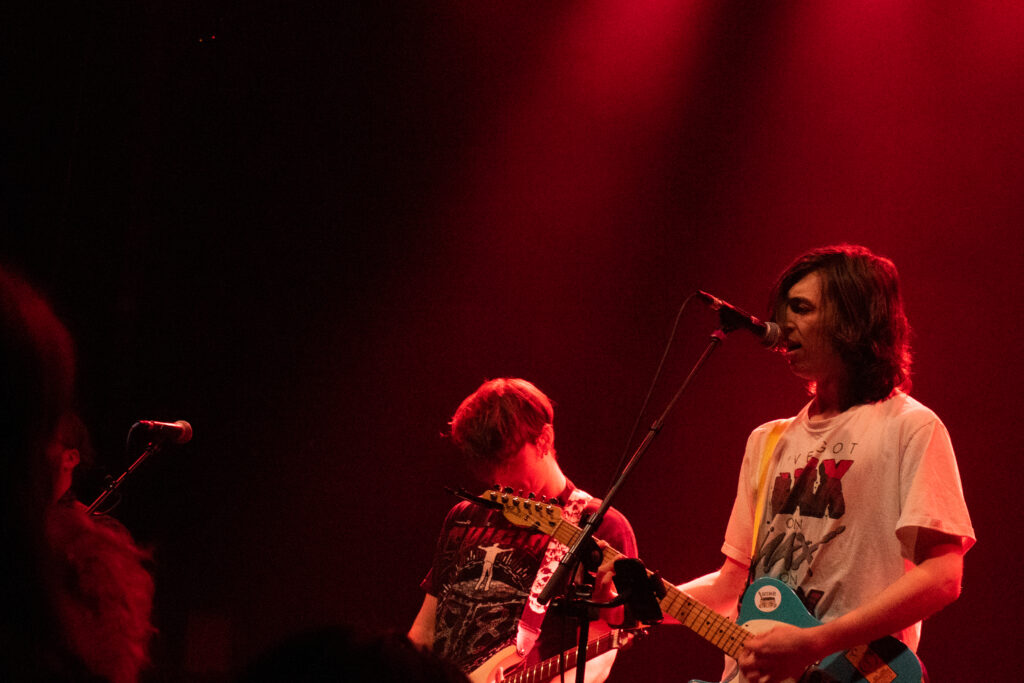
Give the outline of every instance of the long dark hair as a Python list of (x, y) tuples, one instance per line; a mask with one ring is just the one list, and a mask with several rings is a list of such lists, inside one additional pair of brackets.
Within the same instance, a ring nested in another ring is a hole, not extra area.
[(905, 314), (897, 268), (890, 259), (875, 254), (864, 246), (841, 244), (811, 250), (797, 258), (777, 279), (770, 296), (769, 312), (771, 319), (777, 321), (782, 315), (790, 288), (809, 273), (817, 272), (822, 279), (822, 295), (826, 308), (826, 329), (848, 372), (849, 382), (847, 401), (849, 405), (879, 401), (890, 395), (894, 389), (910, 390), (912, 356), (910, 346), (911, 329)]
[(75, 358), (70, 335), (43, 298), (21, 278), (0, 267), (0, 574), (4, 577), (0, 591), (0, 678), (19, 680), (46, 666), (43, 654), (61, 639), (47, 588), (49, 578), (45, 532), (45, 516), (53, 489), (52, 473), (46, 458), (46, 448), (56, 435), (61, 417), (71, 410), (73, 401)]

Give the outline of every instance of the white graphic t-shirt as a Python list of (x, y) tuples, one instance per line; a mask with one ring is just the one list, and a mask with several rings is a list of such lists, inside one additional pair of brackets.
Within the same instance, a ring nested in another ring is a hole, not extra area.
[[(767, 490), (754, 563), (753, 577), (772, 576), (791, 586), (817, 620), (829, 621), (853, 609), (898, 579), (910, 566), (917, 528), (932, 529), (962, 538), (965, 552), (975, 540), (950, 439), (945, 427), (932, 411), (908, 395), (896, 391), (890, 398), (873, 404), (858, 405), (831, 419), (808, 420), (809, 403), (785, 430), (776, 447), (765, 483)], [(748, 440), (737, 493), (722, 550), (727, 556), (745, 565), (749, 564), (758, 472), (766, 441), (774, 421), (755, 429)], [(895, 635), (915, 651), (920, 638), (920, 623)]]

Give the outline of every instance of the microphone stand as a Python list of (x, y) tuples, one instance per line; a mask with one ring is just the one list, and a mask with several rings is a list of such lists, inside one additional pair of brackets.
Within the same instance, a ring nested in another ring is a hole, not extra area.
[[(99, 495), (87, 508), (87, 513), (91, 515), (96, 515), (103, 514), (96, 511), (102, 503), (106, 501), (147, 458), (160, 450), (160, 442), (156, 439), (149, 441), (141, 455), (116, 479), (109, 479), (104, 490)], [(130, 445), (132, 435), (138, 423), (136, 423), (130, 428), (127, 439)]]
[[(591, 515), (577, 538), (562, 559), (538, 598), (540, 604), (548, 604), (557, 590), (561, 592), (562, 586), (581, 560), (581, 550), (591, 539), (602, 522), (616, 494), (661, 430), (668, 415), (699, 370), (703, 367), (712, 353), (725, 339), (726, 334), (737, 329), (735, 317), (725, 309), (719, 311), (720, 325), (711, 335), (709, 343), (662, 413), (651, 426), (648, 432), (604, 497), (597, 511)], [(588, 614), (583, 610), (577, 610), (575, 614), (581, 614), (579, 631), (580, 635), (577, 654), (576, 683), (584, 683), (587, 640), (589, 633)], [(590, 606), (589, 601), (585, 601), (586, 607)]]

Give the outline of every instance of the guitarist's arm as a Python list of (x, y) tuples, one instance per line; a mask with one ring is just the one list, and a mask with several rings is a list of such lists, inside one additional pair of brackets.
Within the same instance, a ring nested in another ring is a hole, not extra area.
[(908, 627), (936, 612), (956, 600), (960, 593), (964, 548), (961, 538), (922, 528), (918, 532), (915, 548), (915, 565), (899, 579), (864, 604), (844, 615), (823, 625), (802, 629), (781, 623), (763, 634), (749, 638), (744, 644), (747, 651), (738, 659), (746, 677), (770, 674), (773, 680), (799, 676), (806, 666), (836, 651), (845, 650)]
[(737, 614), (737, 607), (740, 596), (745, 587), (748, 572), (747, 568), (731, 558), (727, 558), (719, 570), (677, 586), (681, 591), (706, 605), (720, 614), (734, 618)]
[(435, 623), (437, 603), (437, 597), (427, 594), (421, 607), (407, 635), (412, 642), (422, 647), (429, 648), (433, 646), (435, 635)]

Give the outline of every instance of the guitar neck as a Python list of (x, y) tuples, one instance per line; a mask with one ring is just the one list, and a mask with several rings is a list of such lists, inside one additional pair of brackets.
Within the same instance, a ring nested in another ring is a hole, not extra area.
[[(751, 634), (747, 629), (686, 594), (669, 582), (662, 579), (666, 594), (659, 602), (662, 611), (671, 616), (698, 635), (733, 658), (737, 657), (744, 641)], [(580, 528), (562, 519), (551, 534), (553, 538), (570, 547), (583, 532)], [(623, 554), (609, 546), (603, 549), (603, 557), (605, 561), (623, 558)]]
[[(556, 676), (563, 670), (568, 671), (576, 666), (578, 659), (578, 648), (573, 648), (536, 664), (504, 675), (503, 681), (507, 683), (533, 683), (550, 680)], [(587, 661), (619, 647), (617, 632), (613, 631), (589, 642), (586, 649), (586, 657)]]
[(662, 611), (676, 619), (695, 633), (733, 658), (737, 657), (744, 641), (751, 634), (747, 629), (686, 594), (673, 585), (663, 580), (662, 582), (666, 589), (666, 596), (659, 601)]

